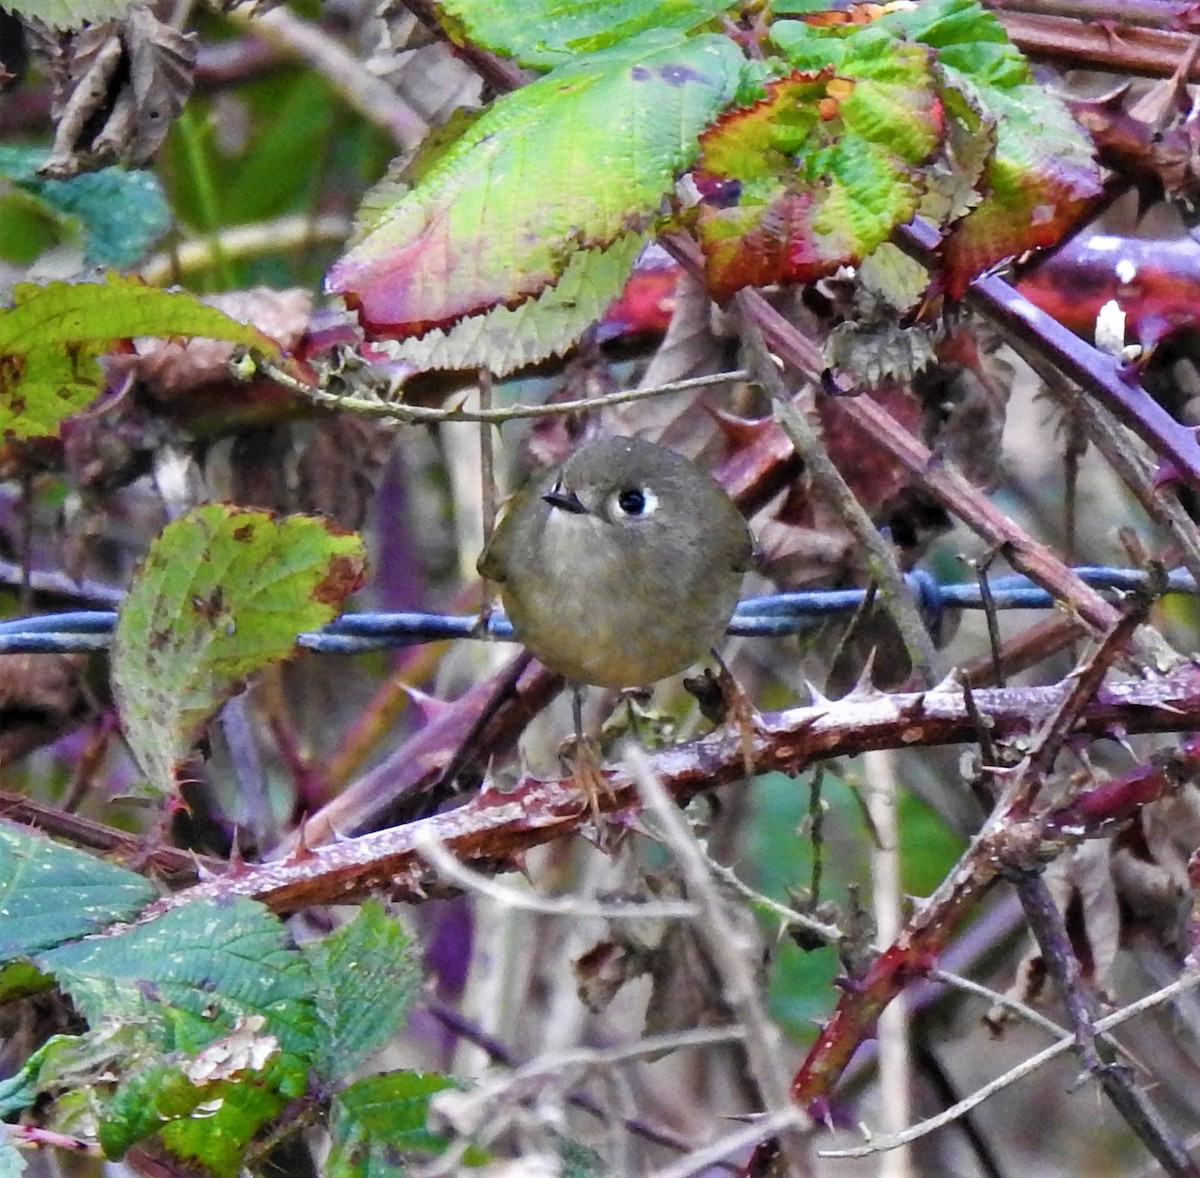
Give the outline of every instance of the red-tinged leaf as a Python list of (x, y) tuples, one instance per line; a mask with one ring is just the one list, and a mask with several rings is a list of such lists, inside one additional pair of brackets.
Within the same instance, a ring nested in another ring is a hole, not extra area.
[(897, 225), (913, 217), (925, 186), (918, 167), (940, 147), (944, 119), (929, 67), (929, 53), (923, 47), (897, 44), (885, 35), (872, 38), (888, 50), (883, 58), (865, 38), (833, 63), (815, 71), (798, 71), (767, 85), (767, 96), (752, 106), (726, 115), (701, 138), (702, 155), (695, 179), (703, 200), (698, 213), (698, 227), (713, 294), (725, 298), (744, 285), (809, 281), (860, 260), (879, 246)]
[(614, 338), (644, 334), (663, 335), (667, 330), (676, 306), (676, 291), (683, 273), (681, 266), (658, 246), (650, 246), (638, 260), (619, 297), (610, 304), (597, 328), (597, 338), (602, 342)]
[(435, 329), (418, 338), (382, 344), (398, 360), (411, 362), (418, 370), (487, 368), (499, 378), (553, 355), (564, 354), (603, 313), (607, 304), (618, 295), (645, 240), (640, 234), (626, 234), (605, 249), (579, 250), (571, 259), (562, 277), (552, 286), (514, 309), (502, 305), (480, 315), (464, 317), (447, 330)]
[(953, 226), (943, 248), (947, 294), (960, 298), (973, 278), (989, 265), (1027, 250), (1054, 245), (1076, 224), (1102, 190), (1099, 171), (1079, 131), (1059, 101), (1033, 82), (1008, 96), (989, 95), (989, 108), (999, 112), (997, 124), (997, 149), (982, 178), (984, 200)]
[[(911, 483), (911, 476), (893, 460), (881, 454), (879, 448), (860, 426), (855, 423), (837, 397), (818, 397), (817, 404), (825, 446), (860, 503), (870, 512), (875, 513)], [(877, 388), (862, 394), (881, 404), (902, 426), (914, 432), (920, 429), (921, 407), (910, 387), (886, 380)]]
[(822, 258), (812, 239), (811, 225), (814, 196), (811, 192), (791, 193), (780, 184), (770, 200), (757, 200), (749, 192), (743, 197), (746, 203), (731, 209), (702, 209), (699, 221), (700, 238), (706, 257), (706, 269), (713, 297), (726, 298), (744, 286), (757, 286), (780, 282), (805, 282), (837, 268), (837, 259)]
[(734, 94), (745, 60), (731, 39), (713, 35), (687, 39), (676, 33), (652, 33), (563, 66), (519, 91), (501, 98), (452, 144), (444, 148), (415, 184), (331, 270), (328, 289), (346, 298), (370, 333), (404, 339), (501, 306), (516, 307), (555, 284), (579, 250), (604, 250), (622, 237), (650, 226), (677, 177), (695, 158), (698, 135)]
[(964, 101), (971, 109), (971, 123), (981, 114), (987, 127), (994, 128), (995, 148), (976, 186), (983, 200), (953, 224), (944, 248), (946, 290), (953, 297), (960, 297), (973, 278), (990, 264), (1033, 248), (1056, 244), (1099, 194), (1102, 185), (1092, 146), (1060, 98), (1035, 80), (1019, 51), (1010, 43), (1001, 23), (975, 0), (925, 0), (921, 4), (888, 14), (878, 22), (879, 27), (933, 47), (937, 55), (939, 83), (952, 112), (962, 111)]
[[(797, 70), (833, 69), (839, 75), (863, 76), (861, 63), (891, 63), (899, 46), (920, 47), (931, 54), (938, 111), (947, 123), (937, 158), (922, 180), (925, 191), (921, 214), (950, 227), (944, 251), (946, 290), (958, 298), (975, 275), (992, 263), (1036, 247), (1056, 243), (1100, 192), (1100, 180), (1091, 145), (1058, 97), (1036, 81), (999, 21), (976, 0), (922, 0), (920, 4), (898, 5), (888, 11), (857, 5), (851, 19), (830, 23), (811, 20), (778, 20), (770, 30), (771, 39)], [(891, 134), (903, 133), (906, 100), (901, 98), (891, 106)], [(871, 142), (888, 144), (889, 136), (875, 136)]]

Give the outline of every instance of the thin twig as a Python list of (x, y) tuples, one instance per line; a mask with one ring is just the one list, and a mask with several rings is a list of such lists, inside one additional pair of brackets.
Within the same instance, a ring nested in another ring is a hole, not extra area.
[[(902, 926), (902, 898), (900, 874), (900, 833), (897, 809), (899, 786), (895, 773), (895, 750), (874, 750), (863, 755), (866, 780), (865, 801), (875, 834), (870, 851), (873, 914), (879, 939), (886, 944), (894, 940)], [(878, 1079), (883, 1130), (898, 1133), (910, 1121), (912, 1078), (909, 1037), (910, 1017), (906, 994), (900, 993), (881, 1014), (878, 1021)], [(912, 1178), (912, 1158), (905, 1146), (887, 1156), (880, 1170), (880, 1178)]]
[(525, 1104), (545, 1090), (548, 1081), (555, 1081), (566, 1090), (580, 1082), (569, 1074), (577, 1071), (594, 1072), (602, 1076), (626, 1065), (675, 1051), (744, 1042), (744, 1030), (736, 1025), (678, 1031), (608, 1048), (577, 1047), (562, 1051), (545, 1053), (507, 1074), (482, 1078), (476, 1082), (471, 1091), (454, 1096), (454, 1120), (457, 1125), (474, 1127), (472, 1132), (460, 1132), (448, 1151), (417, 1172), (422, 1178), (461, 1173), (459, 1162), (474, 1138), (484, 1139), (505, 1127), (509, 1117), (507, 1109)]
[(574, 400), (537, 405), (514, 405), (501, 409), (473, 410), (457, 407), (446, 409), (411, 405), (378, 398), (335, 393), (305, 385), (266, 365), (264, 370), (274, 379), (292, 387), (318, 404), (359, 413), (366, 416), (389, 419), (406, 424), (433, 424), (451, 422), (477, 422), (500, 424), (513, 420), (579, 413), (694, 389), (710, 387), (748, 379), (748, 371), (736, 370), (684, 379), (645, 389), (632, 389)]
[(1020, 874), (1015, 881), (1018, 895), (1048, 971), (1055, 980), (1063, 999), (1068, 1018), (1075, 1031), (1074, 1042), (1083, 1065), (1099, 1083), (1113, 1105), (1152, 1155), (1172, 1178), (1198, 1178), (1200, 1170), (1190, 1159), (1184, 1146), (1143, 1092), (1138, 1089), (1124, 1064), (1103, 1061), (1097, 1047), (1096, 999), (1083, 980), (1079, 961), (1072, 947), (1063, 915), (1057, 907), (1043, 878), (1031, 872)]
[(1136, 629), (1144, 622), (1149, 606), (1149, 596), (1139, 595), (1087, 660), (1068, 678), (1069, 689), (1040, 730), (1035, 745), (1021, 765), (1001, 806), (1006, 819), (1027, 817), (1032, 811), (1033, 804), (1067, 738), (1071, 735), (1084, 711), (1095, 695), (1108, 672), (1125, 651)]
[[(452, 1008), (434, 999), (426, 1003), (425, 1008), (452, 1033), (467, 1040), (480, 1049), (494, 1062), (514, 1070), (525, 1066), (507, 1046)], [(621, 1117), (621, 1123), (631, 1134), (679, 1153), (691, 1152), (692, 1142), (637, 1117)], [(612, 1119), (611, 1110), (585, 1093), (574, 1092), (568, 1094), (567, 1099), (571, 1104), (602, 1120)], [(657, 1049), (677, 1050), (708, 1045), (689, 1038), (685, 1043), (672, 1036), (662, 1036), (648, 1041), (657, 1044)], [(721, 1168), (733, 1169), (737, 1167), (730, 1165)], [(724, 1038), (721, 1042), (732, 1041)]]
[[(957, 1104), (891, 1138), (876, 1138), (866, 1145), (842, 1150), (820, 1150), (817, 1155), (824, 1158), (866, 1157), (919, 1139), (951, 1123), (992, 1096), (1040, 1069), (1056, 1058), (1070, 1051), (1075, 1045), (1074, 1037), (1065, 1038), (1023, 1061), (1005, 1074), (985, 1085)], [(1165, 987), (1095, 1022), (1095, 1031), (1107, 1032), (1199, 985), (1200, 975), (1189, 973)]]
[(326, 31), (284, 8), (277, 8), (251, 18), (230, 10), (226, 15), (233, 24), (300, 58), (327, 82), (335, 93), (368, 122), (384, 131), (403, 149), (414, 150), (429, 133), (429, 124), (390, 87), (366, 68), (362, 60), (351, 53)]
[(798, 1109), (782, 1109), (755, 1119), (750, 1127), (728, 1135), (707, 1146), (693, 1151), (687, 1158), (654, 1171), (648, 1178), (691, 1178), (732, 1155), (739, 1154), (771, 1138), (806, 1128), (806, 1119)]
[(994, 550), (984, 558), (971, 563), (976, 573), (985, 615), (992, 661), (994, 682), (996, 686), (1003, 687), (1006, 681), (1001, 655), (1001, 641), (997, 614), (988, 576), (990, 566), (996, 555)]
[(816, 430), (797, 406), (766, 346), (746, 291), (735, 297), (742, 319), (742, 340), (755, 378), (770, 396), (777, 419), (798, 452), (817, 492), (837, 514), (857, 543), (906, 648), (915, 678), (927, 684), (936, 659), (936, 650), (916, 604), (906, 586), (893, 549), (860, 504), (826, 450)]
[(347, 217), (336, 214), (322, 214), (316, 217), (293, 215), (246, 225), (226, 227), (206, 238), (188, 239), (175, 243), (171, 250), (153, 254), (136, 272), (149, 284), (160, 285), (179, 281), (183, 274), (214, 268), (218, 256), (228, 261), (288, 253), (299, 248), (316, 244), (344, 242), (350, 230), (351, 222)]
[(818, 765), (812, 774), (809, 786), (809, 804), (808, 808), (809, 830), (812, 858), (808, 903), (814, 906), (818, 904), (820, 900), (824, 859), (824, 818), (825, 812), (822, 788), (825, 772), (824, 765)]
[(541, 896), (499, 884), (490, 878), (467, 868), (449, 852), (430, 827), (420, 827), (414, 838), (414, 847), (420, 855), (435, 868), (440, 875), (465, 891), (481, 895), (506, 907), (548, 916), (568, 917), (578, 919), (694, 919), (699, 913), (697, 906), (686, 901), (653, 900), (603, 903), (587, 900), (571, 895), (555, 898)]
[[(767, 1112), (790, 1108), (789, 1076), (783, 1062), (779, 1032), (769, 1020), (743, 938), (728, 917), (726, 905), (709, 870), (706, 857), (675, 804), (656, 776), (645, 754), (632, 746), (626, 753), (626, 763), (648, 811), (653, 815), (657, 828), (676, 859), (690, 895), (699, 908), (703, 918), (696, 927), (723, 982), (724, 995), (745, 1030), (747, 1059)], [(798, 1176), (812, 1173), (800, 1134), (793, 1131), (781, 1134), (780, 1147), (791, 1174)]]

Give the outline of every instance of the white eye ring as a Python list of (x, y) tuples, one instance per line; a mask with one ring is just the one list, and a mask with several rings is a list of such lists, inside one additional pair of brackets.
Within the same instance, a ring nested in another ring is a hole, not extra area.
[(610, 500), (612, 518), (640, 519), (648, 517), (656, 511), (659, 505), (659, 499), (649, 487), (639, 487), (635, 488), (625, 488), (613, 493)]

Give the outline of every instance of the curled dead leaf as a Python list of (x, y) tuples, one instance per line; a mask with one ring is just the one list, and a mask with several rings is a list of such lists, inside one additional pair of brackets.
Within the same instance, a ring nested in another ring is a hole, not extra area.
[(55, 115), (57, 128), (52, 151), (40, 170), (47, 177), (63, 178), (116, 161), (137, 164), (149, 161), (163, 143), (172, 122), (191, 92), (196, 51), (193, 38), (158, 20), (148, 6), (137, 5), (121, 20), (88, 27), (68, 39), (65, 53), (59, 58)]

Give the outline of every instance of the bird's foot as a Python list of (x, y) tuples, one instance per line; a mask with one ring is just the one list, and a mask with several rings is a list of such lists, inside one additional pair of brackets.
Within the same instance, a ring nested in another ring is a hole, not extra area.
[(584, 738), (571, 737), (567, 740), (559, 751), (565, 764), (585, 798), (585, 806), (590, 812), (593, 822), (599, 824), (602, 801), (612, 799), (613, 793), (602, 769), (599, 748), (595, 742)]
[(754, 776), (754, 751), (758, 728), (758, 713), (752, 702), (723, 661), (719, 661), (717, 671), (706, 668), (702, 675), (685, 680), (685, 686), (696, 698), (702, 714), (716, 726), (731, 724), (736, 728), (739, 738), (744, 772), (747, 778)]

